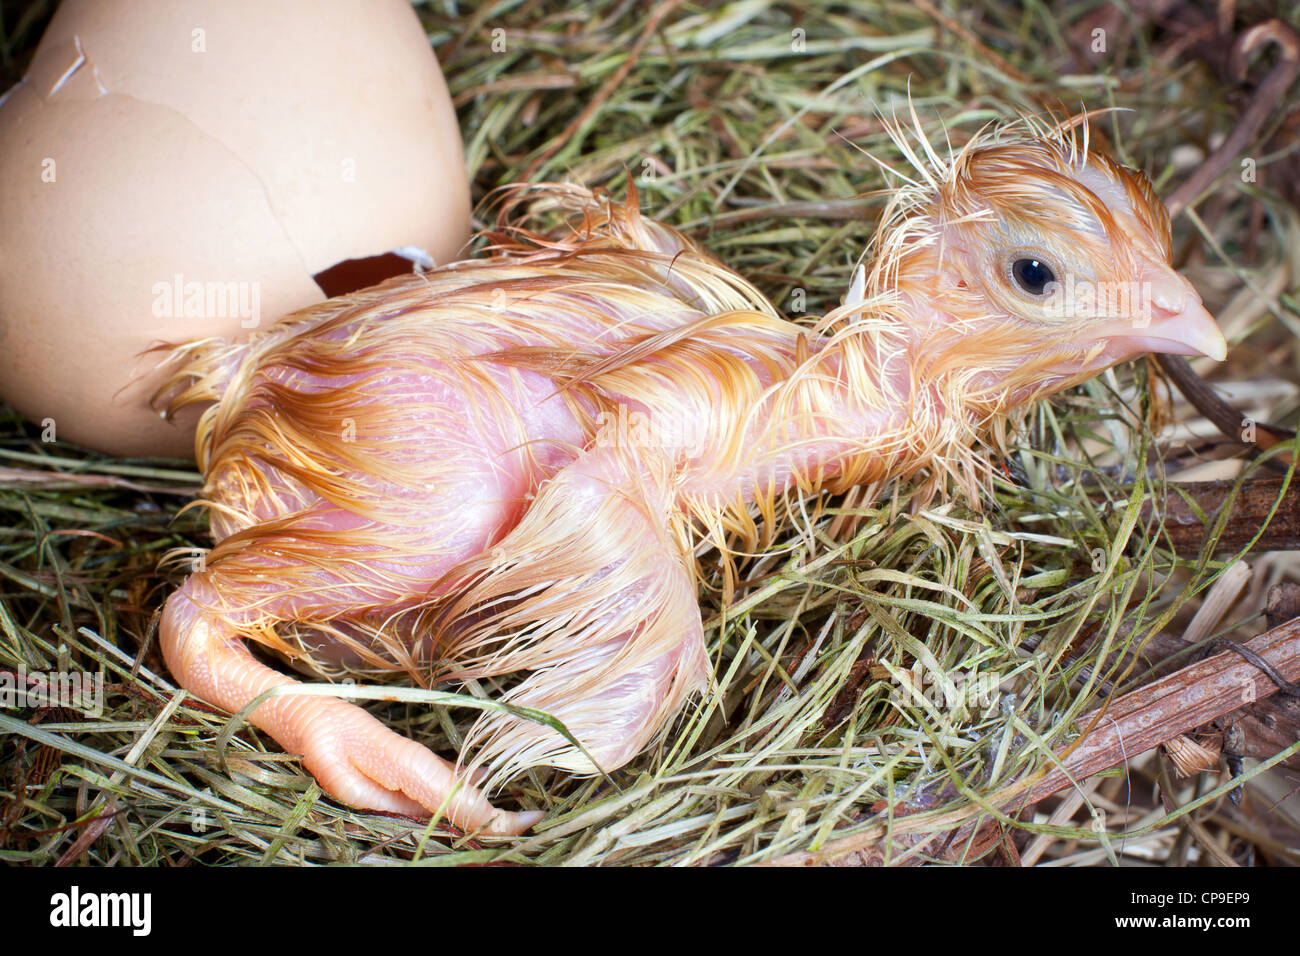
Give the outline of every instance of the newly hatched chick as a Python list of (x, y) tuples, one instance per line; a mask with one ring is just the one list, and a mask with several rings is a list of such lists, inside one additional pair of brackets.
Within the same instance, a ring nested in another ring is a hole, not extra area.
[(354, 807), (444, 815), (463, 828), (504, 835), (528, 828), (537, 815), (496, 811), (472, 781), (487, 766), (495, 782), (527, 766), (550, 765), (581, 773), (618, 768), (642, 749), (708, 677), (693, 559), (703, 535), (719, 547), (756, 547), (783, 496), (868, 486), (918, 475), (977, 494), (983, 460), (977, 449), (1008, 411), (1147, 351), (1224, 356), (1225, 342), (1191, 286), (1170, 268), (1169, 220), (1145, 177), (1087, 148), (1086, 125), (1025, 122), (986, 133), (946, 159), (895, 131), (916, 169), (885, 213), (868, 272), (859, 269), (847, 302), (812, 329), (785, 322), (755, 289), (671, 229), (575, 187), (551, 187), (545, 194), (582, 217), (569, 234), (546, 238), (517, 229), (496, 235), (495, 256), (405, 278), (289, 316), (247, 344), (195, 343), (171, 386), (171, 408), (212, 399), (196, 443), (217, 545), (164, 608), (160, 637), (167, 664), (186, 689), (233, 712), (290, 678), (256, 660), (243, 642), (259, 640), (321, 674), (403, 671), (420, 684), (524, 673), (505, 702), (551, 713), (583, 744), (580, 750), (546, 725), (506, 713), (486, 712), (464, 744), (473, 759), (458, 768), (341, 699), (278, 694), (259, 704), (249, 719), (303, 759), (327, 792)]

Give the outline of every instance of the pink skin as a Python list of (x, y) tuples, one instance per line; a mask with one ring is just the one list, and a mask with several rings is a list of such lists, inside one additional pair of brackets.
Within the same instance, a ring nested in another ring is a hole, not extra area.
[[(542, 817), (541, 813), (498, 813), (475, 787), (457, 778), (453, 765), (415, 742), (392, 731), (361, 708), (339, 699), (288, 695), (270, 699), (254, 710), (250, 721), (273, 736), (289, 752), (300, 754), (325, 791), (349, 805), (405, 814), (440, 813), (463, 827), (489, 835), (518, 834)], [(457, 563), (486, 549), (501, 532), (518, 521), (531, 475), (504, 435), (481, 434), (465, 448), (480, 479), (431, 491), (426, 502), (411, 511), (423, 514), (425, 534), (443, 545), (427, 562), (400, 566), (368, 560), (363, 548), (355, 552), (355, 562), (336, 568), (313, 568), (304, 573), (311, 590), (286, 588), (282, 578), (262, 586), (262, 609), (281, 619), (346, 617), (365, 593), (366, 603), (379, 602), (397, 611), (421, 600), (420, 581), (430, 586)], [(162, 645), (167, 665), (189, 691), (234, 712), (270, 688), (298, 683), (255, 660), (242, 640), (223, 632), (241, 616), (211, 612), (223, 602), (205, 572), (193, 574), (166, 606), (162, 623)], [(543, 477), (553, 474), (565, 461), (557, 449), (582, 438), (573, 417), (544, 395), (555, 390), (547, 383), (528, 381), (518, 396), (520, 407), (530, 408), (529, 428), (558, 439), (539, 456)], [(272, 473), (267, 478), (293, 505), (305, 505), (299, 527), (339, 532), (367, 524), (364, 518), (318, 498), (307, 501), (291, 479)], [(391, 401), (409, 401), (422, 385), (400, 376), (390, 386)], [(275, 556), (254, 552), (239, 556), (251, 565), (274, 566)], [(442, 423), (411, 421), (411, 437), (417, 445), (425, 427), (443, 427)], [(470, 396), (455, 396), (460, 405), (448, 408), (452, 421), (466, 414)], [(405, 493), (370, 475), (376, 495)], [(400, 570), (408, 588), (395, 590), (386, 575)], [(222, 541), (230, 531), (217, 516), (213, 536)], [(278, 510), (268, 506), (261, 517), (274, 518)], [(327, 656), (331, 649), (327, 640), (321, 648)]]
[[(726, 361), (743, 420), (720, 418), (728, 396), (708, 377), (665, 374), (675, 389), (620, 391), (615, 375), (601, 399), (657, 422), (706, 422), (702, 443), (691, 447), (606, 447), (590, 439), (556, 376), (490, 356), (530, 343), (508, 322), (433, 324), (427, 334), (450, 355), (472, 333), (483, 378), (450, 388), (442, 364), (421, 371), (393, 356), (392, 372), (368, 383), (365, 399), (376, 408), (403, 409), (402, 427), (391, 443), (397, 462), (429, 471), (416, 488), (367, 471), (340, 469), (380, 511), (378, 517), (312, 492), (282, 466), (261, 465), (262, 486), (250, 491), (244, 471), (209, 473), (208, 497), (247, 510), (243, 517), (214, 510), (213, 531), (217, 540), (289, 515), (282, 537), (261, 537), (191, 576), (164, 609), (160, 641), (168, 665), (186, 689), (233, 712), (269, 689), (296, 682), (255, 660), (243, 642), (253, 628), (280, 621), (354, 623), (387, 614), (386, 625), (403, 633), (419, 664), (442, 662), (442, 677), (478, 678), (524, 670), (533, 673), (508, 696), (514, 703), (546, 710), (565, 723), (604, 770), (634, 757), (709, 672), (689, 558), (667, 531), (683, 509), (753, 502), (794, 485), (830, 483), (875, 438), (876, 480), (901, 471), (907, 456), (906, 435), (935, 424), (922, 418), (985, 412), (914, 401), (934, 385), (912, 378), (929, 353), (930, 337), (962, 322), (949, 311), (952, 293), (964, 294), (992, 281), (986, 262), (957, 226), (900, 268), (899, 289), (911, 327), (898, 330), (905, 348), (875, 360), (869, 379), (850, 386), (852, 360), (838, 341), (794, 327), (761, 332), (723, 326), (710, 341), (717, 361)], [(453, 765), (340, 699), (287, 695), (262, 702), (249, 719), (303, 761), (328, 793), (352, 806), (409, 814), (440, 813), (461, 827), (492, 835), (520, 834), (542, 815), (500, 811)], [(1129, 316), (1078, 331), (1052, 325), (1059, 346), (1092, 356), (1049, 371), (1041, 393), (1148, 350), (1222, 355), (1222, 339), (1190, 287), (1158, 258), (1158, 242), (1144, 241), (1139, 256), (1152, 283), (1151, 325), (1137, 329)], [(689, 286), (671, 274), (664, 284), (680, 307), (625, 315), (618, 334), (659, 332), (703, 318)], [(271, 363), (255, 379), (327, 402), (353, 379)], [(549, 335), (591, 345), (599, 356), (614, 324), (593, 321), (580, 305), (549, 313)], [(582, 767), (554, 754), (544, 733), (513, 721), (488, 726), (517, 733), (505, 763)], [(441, 271), (426, 279), (431, 298), (444, 286), (497, 291), (501, 278), (475, 284), (473, 268)], [(550, 605), (583, 641), (546, 643), (546, 611)], [(489, 645), (496, 627), (533, 635), (527, 654)], [(1008, 353), (979, 374), (988, 390), (1013, 373), (1021, 357)], [(409, 554), (349, 540), (344, 533), (428, 543)], [(977, 317), (983, 329), (1024, 322), (986, 300)], [(308, 560), (294, 547), (315, 532), (330, 535), (327, 555)], [(321, 639), (318, 656), (354, 663), (359, 652)], [(786, 418), (780, 400), (809, 397), (814, 413)], [(680, 247), (657, 233), (651, 247), (670, 264)], [(528, 595), (528, 621), (511, 624), (513, 595)], [(580, 260), (551, 269), (581, 287)], [(417, 622), (430, 600), (444, 602), (433, 627)], [(802, 360), (804, 376), (795, 388), (778, 390)], [(355, 326), (344, 323), (326, 334), (347, 342)], [(1031, 335), (1018, 347), (1029, 355), (1042, 338)], [(284, 339), (314, 323), (284, 325)], [(529, 315), (526, 301), (514, 312), (522, 328)], [(659, 353), (636, 368), (654, 374)], [(483, 409), (509, 406), (510, 414), (484, 416)], [(866, 401), (863, 387), (890, 400)], [(1001, 400), (1024, 396), (1009, 384)], [(613, 594), (600, 581), (620, 582)]]
[[(376, 559), (366, 547), (334, 549), (327, 564), (294, 569), (273, 547), (247, 548), (215, 569), (228, 578), (232, 570), (274, 571), (263, 584), (232, 586), (214, 577), (214, 569), (197, 571), (166, 604), (160, 628), (162, 651), (169, 668), (189, 691), (233, 713), (272, 688), (298, 683), (254, 659), (235, 628), (256, 618), (345, 621), (360, 608), (379, 606), (396, 613), (417, 607), (456, 566), (495, 549), (513, 553), (512, 532), (538, 489), (575, 511), (575, 522), (584, 522), (597, 501), (610, 499), (621, 523), (633, 528), (650, 520), (640, 500), (623, 500), (616, 487), (624, 478), (597, 448), (583, 455), (584, 432), (549, 377), (500, 365), (489, 371), (520, 417), (516, 428), (475, 416), (487, 399), (473, 391), (448, 394), (436, 380), (407, 373), (393, 375), (368, 395), (373, 402), (415, 409), (405, 424), (405, 448), (412, 461), (422, 458), (435, 438), (461, 456), (455, 472), (468, 477), (455, 483), (431, 480), (423, 502), (374, 474), (360, 475), (377, 499), (403, 496), (405, 522), (391, 532), (421, 535), (438, 544), (420, 561), (395, 564)], [(383, 725), (359, 707), (340, 699), (286, 694), (259, 704), (248, 719), (298, 755), (327, 793), (353, 806), (404, 814), (438, 813), (464, 828), (485, 835), (516, 835), (533, 825), (542, 814), (500, 812), (446, 760)], [(651, 578), (678, 581), (673, 601), (683, 619), (679, 645), (632, 668), (603, 693), (583, 702), (588, 726), (560, 700), (546, 708), (582, 739), (601, 767), (614, 768), (632, 757), (657, 728), (649, 722), (668, 692), (669, 677), (680, 670), (694, 689), (708, 674), (692, 581), (678, 554), (665, 543), (654, 549), (659, 533), (649, 526), (637, 538), (653, 560)], [(296, 511), (295, 530), (338, 532), (369, 527), (371, 520), (314, 495), (274, 467), (261, 468), (270, 492), (252, 502), (253, 517), (265, 521)], [(272, 368), (266, 376), (303, 392), (316, 392), (348, 382)], [(569, 665), (575, 674), (618, 652), (631, 635), (612, 633), (605, 651)], [(242, 491), (218, 474), (209, 476), (209, 495), (217, 500), (247, 500)], [(239, 530), (242, 524), (215, 510), (212, 533), (219, 542)], [(324, 636), (317, 646), (319, 657), (348, 661), (350, 653)], [(575, 315), (569, 335), (590, 340), (594, 331)], [(651, 328), (666, 327), (696, 314), (653, 316)]]

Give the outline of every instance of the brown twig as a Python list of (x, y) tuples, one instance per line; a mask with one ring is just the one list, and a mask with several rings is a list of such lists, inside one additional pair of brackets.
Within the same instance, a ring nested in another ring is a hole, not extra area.
[[(1165, 200), (1171, 219), (1187, 208), (1229, 168), (1236, 165), (1243, 150), (1252, 142), (1267, 119), (1272, 115), (1300, 71), (1300, 34), (1284, 22), (1274, 19), (1257, 25), (1244, 32), (1234, 46), (1230, 62), (1230, 73), (1238, 83), (1245, 83), (1249, 58), (1263, 44), (1272, 43), (1278, 46), (1281, 54), (1277, 63), (1260, 84), (1249, 106), (1225, 141)], [(1157, 360), (1164, 371), (1189, 401), (1227, 437), (1241, 441), (1241, 415), (1221, 399), (1191, 368), (1182, 356), (1159, 355)], [(1264, 450), (1279, 441), (1295, 436), (1295, 432), (1273, 426), (1258, 424), (1256, 428), (1259, 449)]]
[[(1243, 424), (1241, 413), (1226, 402), (1193, 370), (1186, 359), (1178, 355), (1159, 354), (1154, 357), (1164, 372), (1191, 404), (1225, 436), (1244, 445), (1252, 444), (1242, 440)], [(1279, 442), (1295, 437), (1296, 432), (1278, 426), (1254, 422), (1255, 439), (1254, 446), (1258, 451), (1265, 451)], [(1290, 460), (1290, 456), (1280, 456), (1276, 461), (1279, 466)]]
[[(1138, 689), (1080, 718), (1083, 736), (1060, 752), (1061, 766), (1053, 768), (1036, 781), (1022, 783), (1023, 792), (1003, 806), (1008, 814), (1016, 813), (1096, 773), (1127, 762), (1173, 738), (1277, 693), (1278, 687), (1270, 677), (1236, 653), (1227, 650)], [(1002, 838), (1001, 824), (982, 815), (954, 822), (956, 826), (945, 832), (908, 831), (904, 813), (896, 816), (892, 850), (895, 855), (907, 854), (909, 863), (919, 863), (923, 852), (970, 860), (989, 852)], [(1286, 682), (1300, 680), (1300, 618), (1257, 636), (1243, 646), (1267, 662)], [(860, 862), (879, 863), (884, 858), (883, 834), (866, 833), (830, 842), (817, 851), (792, 854), (773, 861), (780, 865), (819, 865), (855, 855)]]
[(663, 0), (652, 12), (634, 46), (618, 69), (593, 96), (588, 104), (579, 114), (536, 158), (530, 165), (522, 178), (526, 181), (531, 180), (542, 164), (568, 143), (576, 133), (602, 105), (629, 74), (638, 61), (647, 43), (657, 30), (662, 20), (680, 4), (681, 0)]
[[(1092, 729), (1065, 755), (1063, 768), (1053, 769), (1030, 789), (1022, 804), (1034, 803), (1070, 785), (1070, 776), (1077, 780), (1132, 759), (1169, 739), (1273, 694), (1280, 690), (1271, 677), (1235, 653), (1226, 651), (1183, 668), (1165, 678), (1138, 689), (1080, 719)], [(1265, 660), (1286, 681), (1300, 680), (1300, 618), (1259, 635), (1242, 645)]]
[(1243, 33), (1234, 46), (1230, 68), (1233, 78), (1239, 83), (1245, 83), (1249, 58), (1260, 46), (1270, 42), (1279, 46), (1281, 55), (1278, 62), (1261, 83), (1251, 103), (1231, 133), (1192, 175), (1169, 195), (1165, 203), (1172, 219), (1189, 206), (1225, 171), (1238, 163), (1240, 155), (1278, 105), (1300, 71), (1300, 34), (1284, 22), (1274, 19), (1256, 25)]
[[(1236, 551), (1249, 546), (1251, 551), (1300, 550), (1300, 483), (1292, 481), (1283, 494), (1284, 479), (1267, 478), (1244, 482), (1232, 501), (1231, 509), (1216, 544), (1216, 551)], [(1228, 481), (1169, 483), (1162, 508), (1164, 534), (1177, 554), (1195, 556), (1203, 550), (1206, 536), (1231, 493), (1235, 482)], [(1266, 529), (1259, 533), (1280, 495), (1282, 499)], [(1152, 504), (1143, 505), (1142, 518), (1148, 521), (1152, 516)]]
[(57, 867), (64, 867), (76, 864), (86, 852), (107, 830), (114, 821), (125, 812), (121, 809), (109, 809), (84, 822), (80, 833), (72, 844), (53, 865)]
[(1266, 619), (1270, 628), (1277, 627), (1282, 623), (1296, 617), (1300, 617), (1300, 584), (1281, 582), (1271, 586), (1266, 596), (1265, 607)]
[[(1243, 444), (1243, 415), (1217, 395), (1214, 389), (1192, 370), (1186, 359), (1180, 356), (1161, 354), (1156, 356), (1161, 368), (1193, 406), (1213, 424), (1223, 435)], [(1261, 423), (1255, 423), (1255, 446), (1263, 452), (1279, 442), (1294, 438), (1296, 434), (1293, 430)]]

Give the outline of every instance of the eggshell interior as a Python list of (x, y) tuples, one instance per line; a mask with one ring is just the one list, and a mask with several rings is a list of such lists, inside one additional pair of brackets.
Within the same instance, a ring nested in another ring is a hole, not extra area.
[(153, 370), (162, 353), (140, 354), (159, 343), (242, 335), (324, 297), (312, 277), (347, 260), (363, 259), (406, 248), (440, 262), (456, 259), (469, 233), (469, 193), (455, 113), (427, 39), (407, 0), (176, 3), (169, 0), (64, 0), (38, 49), (27, 77), (0, 102), (0, 341), (0, 394), (35, 421), (53, 420), (56, 437), (121, 455), (192, 455), (193, 417), (170, 425), (147, 404), (164, 375)]

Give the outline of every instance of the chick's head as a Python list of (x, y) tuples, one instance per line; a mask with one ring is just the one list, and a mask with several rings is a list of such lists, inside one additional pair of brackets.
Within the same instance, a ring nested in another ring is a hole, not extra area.
[(1169, 216), (1145, 175), (1089, 148), (1070, 127), (1039, 127), (1038, 135), (977, 140), (944, 163), (927, 147), (930, 162), (920, 182), (904, 192), (886, 218), (871, 280), (877, 291), (895, 292), (914, 335), (913, 360), (928, 375), (960, 375), (972, 391), (1000, 395), (999, 404), (1024, 401), (1077, 383), (1114, 364), (1151, 352), (1225, 358), (1226, 342), (1192, 285), (1172, 268)]

